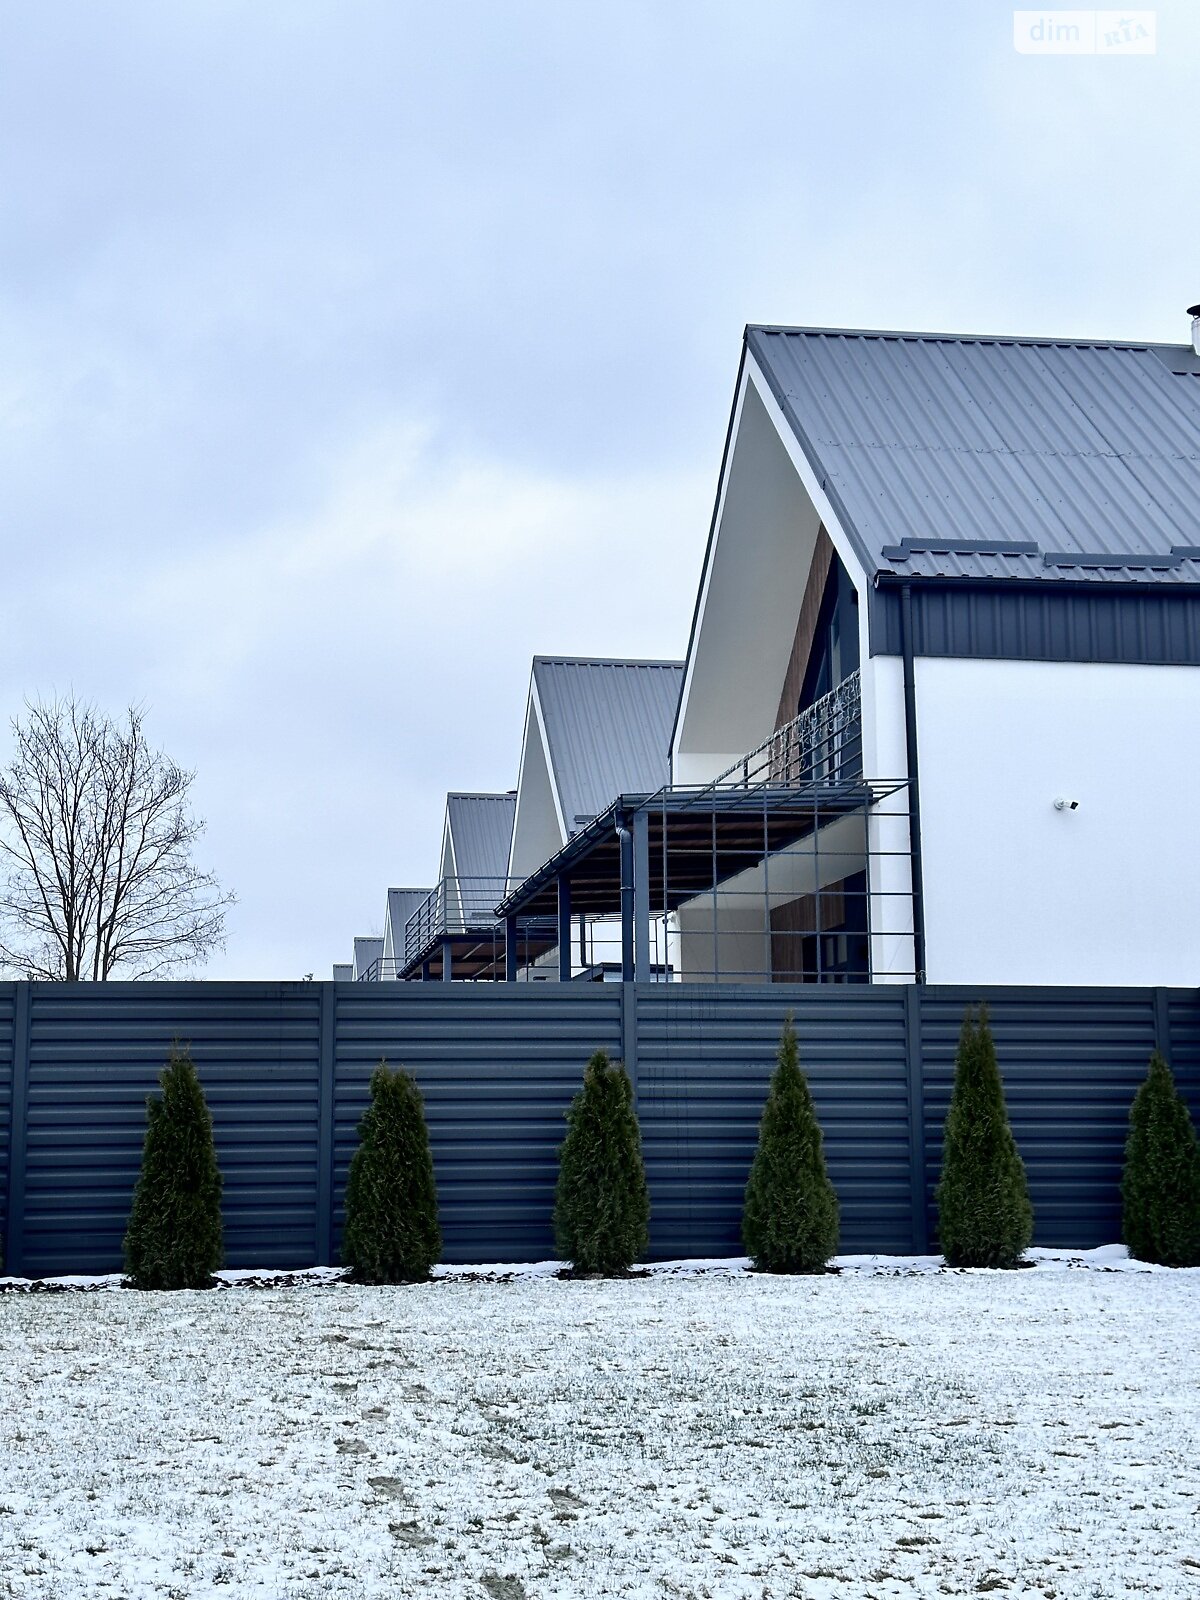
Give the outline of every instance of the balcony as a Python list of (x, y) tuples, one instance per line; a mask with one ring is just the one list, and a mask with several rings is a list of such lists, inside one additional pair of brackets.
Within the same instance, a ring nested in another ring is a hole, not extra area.
[(391, 956), (379, 958), (363, 976), (363, 981), (399, 980), (430, 975), (468, 979), (495, 978), (504, 971), (504, 934), (494, 909), (520, 881), (499, 876), (445, 877), (417, 906), (404, 925), (402, 946)]
[(772, 788), (785, 789), (862, 784), (861, 674), (856, 670), (831, 691), (824, 695), (715, 780), (714, 788)]
[(508, 892), (509, 884), (504, 877), (448, 877), (442, 879), (409, 918), (405, 928), (404, 960), (407, 965), (417, 961), (429, 950), (447, 938), (484, 934), (490, 938), (496, 923), (495, 908)]

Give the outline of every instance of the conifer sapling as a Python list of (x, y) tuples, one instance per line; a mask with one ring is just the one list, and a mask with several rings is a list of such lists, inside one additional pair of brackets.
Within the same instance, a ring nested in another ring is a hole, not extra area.
[(1151, 1057), (1148, 1073), (1131, 1106), (1122, 1185), (1124, 1238), (1133, 1257), (1171, 1267), (1200, 1266), (1200, 1147), (1188, 1108), (1178, 1091), (1168, 1063), (1157, 1050)]
[(147, 1123), (140, 1175), (136, 1184), (124, 1245), (126, 1270), (135, 1288), (163, 1290), (206, 1288), (222, 1262), (221, 1178), (214, 1145), (212, 1120), (192, 1059), (177, 1043), (159, 1079), (161, 1094), (147, 1099)]
[(821, 1272), (837, 1250), (839, 1234), (839, 1204), (825, 1165), (822, 1135), (807, 1080), (799, 1064), (798, 1044), (791, 1016), (785, 1022), (745, 1193), (742, 1230), (745, 1246), (757, 1270), (784, 1273)]
[(426, 1280), (439, 1258), (442, 1246), (433, 1163), (420, 1090), (410, 1074), (381, 1061), (370, 1079), (370, 1101), (359, 1124), (359, 1144), (351, 1160), (346, 1187), (343, 1258), (358, 1281), (379, 1284)]
[(582, 1086), (567, 1112), (568, 1132), (559, 1152), (560, 1162), (554, 1217), (556, 1241), (560, 1257), (571, 1262), (577, 1273), (612, 1276), (624, 1273), (644, 1254), (648, 1243), (649, 1197), (641, 1151), (640, 1131), (634, 1107), (632, 1085), (623, 1065), (611, 1062), (606, 1051), (599, 1050), (588, 1061)]
[(952, 1095), (945, 1125), (942, 1171), (937, 1193), (940, 1243), (947, 1263), (953, 1267), (1016, 1267), (1032, 1239), (1033, 1217), (1024, 1168), (1009, 1122), (995, 1048), (985, 1006), (981, 1006), (977, 1021), (968, 1007), (960, 1036)]

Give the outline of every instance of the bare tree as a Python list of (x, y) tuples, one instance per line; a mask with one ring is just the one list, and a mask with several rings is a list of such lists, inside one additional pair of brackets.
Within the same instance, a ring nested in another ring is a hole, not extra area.
[(225, 910), (235, 898), (193, 864), (190, 853), (206, 825), (188, 809), (193, 775), (147, 744), (142, 708), (130, 707), (121, 723), (71, 698), (46, 704), (27, 703), (27, 716), (12, 720), (15, 750), (11, 764), (0, 773), (0, 963), (33, 978), (102, 981), (111, 977), (150, 978), (185, 969), (225, 945)]

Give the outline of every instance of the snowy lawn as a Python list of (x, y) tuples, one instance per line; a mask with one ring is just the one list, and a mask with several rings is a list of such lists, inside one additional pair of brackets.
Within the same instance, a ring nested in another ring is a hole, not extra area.
[(628, 1282), (563, 1282), (535, 1269), (490, 1282), (461, 1276), (413, 1289), (364, 1289), (319, 1279), (287, 1287), (155, 1296), (126, 1292), (0, 1294), (0, 1595), (30, 1597), (258, 1597), (430, 1595), (498, 1600), (551, 1596), (835, 1597), (1200, 1595), (1200, 1273), (1132, 1270), (1112, 1251), (1006, 1274), (953, 1273), (858, 1260), (834, 1277), (782, 1281), (729, 1269), (665, 1272)]

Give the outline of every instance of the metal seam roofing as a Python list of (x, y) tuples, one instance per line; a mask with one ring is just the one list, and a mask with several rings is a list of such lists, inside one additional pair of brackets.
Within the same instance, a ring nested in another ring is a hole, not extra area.
[(506, 877), (515, 811), (515, 793), (483, 794), (452, 793), (447, 796), (447, 820), (453, 845), (456, 868), (459, 878), (495, 880), (501, 895)]
[(388, 956), (395, 956), (397, 947), (403, 952), (405, 926), (410, 916), (431, 892), (428, 888), (392, 887), (387, 890), (387, 906), (383, 953)]
[(372, 965), (383, 957), (383, 936), (355, 936), (353, 943), (353, 961), (354, 977), (357, 981)]
[(589, 819), (606, 809), (620, 793), (654, 793), (668, 781), (670, 739), (683, 678), (681, 662), (584, 659), (537, 657), (532, 669), (545, 731), (549, 764), (568, 831), (574, 833), (578, 820)]
[(978, 336), (749, 327), (745, 341), (872, 576), (1176, 584), (1200, 584), (1200, 384), (1200, 361), (1189, 346)]

